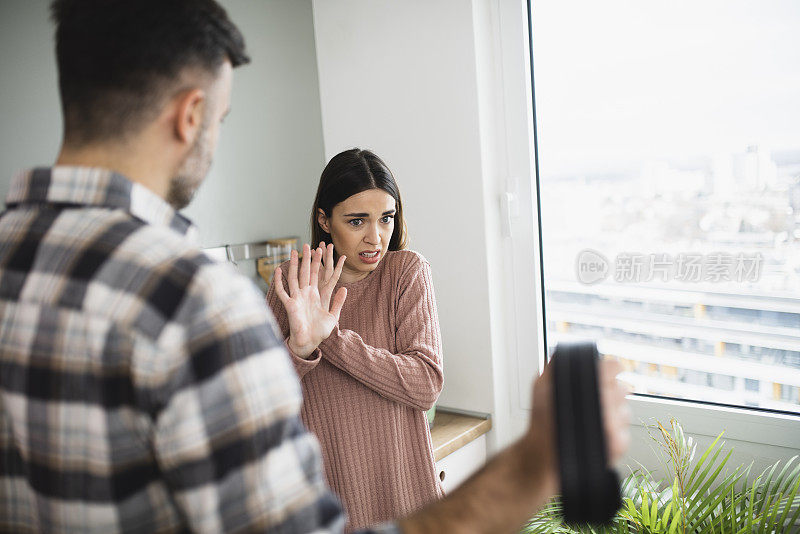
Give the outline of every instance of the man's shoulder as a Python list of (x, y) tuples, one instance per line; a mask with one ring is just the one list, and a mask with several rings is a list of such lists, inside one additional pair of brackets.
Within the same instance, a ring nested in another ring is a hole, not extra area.
[[(56, 265), (60, 256), (71, 258), (55, 274), (74, 286), (86, 284), (85, 290), (71, 292), (77, 296), (60, 298), (59, 304), (74, 307), (91, 314), (99, 314), (151, 337), (160, 335), (167, 324), (187, 324), (199, 316), (225, 308), (260, 309), (261, 299), (254, 284), (228, 263), (215, 260), (199, 248), (198, 243), (168, 226), (153, 224), (141, 220), (122, 210), (88, 207), (63, 211), (41, 239), (48, 246), (40, 247), (42, 254), (53, 256), (44, 263)], [(51, 298), (42, 294), (41, 300)], [(69, 253), (64, 247), (69, 242)]]
[(267, 309), (263, 296), (251, 279), (238, 272), (234, 266), (227, 262), (216, 261), (210, 258), (202, 251), (196, 251), (191, 260), (197, 267), (191, 289), (191, 298), (197, 300), (196, 306), (189, 306), (188, 312), (197, 312), (197, 305), (202, 307), (205, 313), (219, 313), (223, 311), (236, 309), (241, 313), (255, 313), (264, 317)]
[(199, 320), (207, 320), (210, 316), (226, 317), (251, 315), (253, 322), (263, 322), (266, 316), (266, 307), (261, 294), (253, 281), (238, 271), (231, 263), (214, 259), (195, 244), (164, 233), (164, 229), (159, 229), (155, 231), (164, 237), (164, 250), (159, 254), (152, 255), (144, 267), (152, 272), (160, 287), (161, 299), (172, 299), (175, 309), (170, 321), (186, 325)]

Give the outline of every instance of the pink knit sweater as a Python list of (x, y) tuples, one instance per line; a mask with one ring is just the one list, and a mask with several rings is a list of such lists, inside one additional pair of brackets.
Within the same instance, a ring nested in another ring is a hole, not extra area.
[[(303, 387), (304, 401), (301, 416), (305, 424), (320, 439), (327, 481), (342, 501), (349, 518), (348, 531), (405, 515), (444, 495), (435, 472), (431, 439), (425, 413), (437, 399), (443, 384), (441, 339), (429, 263), (420, 255), (410, 251), (387, 252), (375, 270), (362, 280), (344, 285), (349, 290), (338, 325), (308, 360), (291, 355)], [(289, 331), (286, 313), (272, 285), (267, 298), (285, 338)], [(281, 271), (289, 272), (287, 263)]]

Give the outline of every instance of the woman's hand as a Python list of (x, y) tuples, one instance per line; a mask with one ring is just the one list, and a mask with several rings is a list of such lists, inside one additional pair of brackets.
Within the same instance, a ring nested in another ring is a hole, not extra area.
[[(346, 298), (347, 288), (339, 288), (331, 303), (333, 291), (340, 277), (346, 256), (341, 256), (335, 268), (333, 257), (333, 244), (326, 246), (321, 242), (319, 247), (312, 252), (308, 244), (304, 245), (303, 256), (298, 275), (298, 256), (296, 250), (291, 252), (288, 276), (289, 293), (284, 289), (281, 268), (275, 270), (275, 291), (286, 309), (290, 330), (287, 345), (294, 354), (302, 358), (307, 358), (330, 333), (339, 320), (341, 310)], [(319, 271), (325, 255), (322, 273)]]

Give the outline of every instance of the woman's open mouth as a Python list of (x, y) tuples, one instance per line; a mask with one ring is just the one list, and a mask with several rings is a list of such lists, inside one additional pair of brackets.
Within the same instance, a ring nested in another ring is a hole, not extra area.
[(380, 251), (367, 251), (359, 253), (359, 258), (362, 263), (371, 264), (377, 263), (380, 258)]

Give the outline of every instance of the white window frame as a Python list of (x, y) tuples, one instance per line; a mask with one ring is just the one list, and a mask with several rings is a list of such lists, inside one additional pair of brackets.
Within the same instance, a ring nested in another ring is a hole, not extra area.
[[(529, 29), (529, 0), (492, 0), (500, 46), (502, 77), (503, 119), (508, 170), (506, 199), (501, 198), (501, 218), (507, 221), (511, 236), (506, 238), (511, 264), (510, 269), (514, 303), (508, 332), (513, 332), (509, 341), (508, 368), (516, 371), (516, 384), (509, 384), (511, 415), (521, 425), (528, 419), (531, 396), (530, 383), (541, 371), (545, 360), (543, 298), (541, 267), (540, 231), (536, 180), (532, 86)], [(633, 425), (650, 424), (654, 419), (665, 422), (671, 417), (677, 418), (687, 433), (714, 437), (724, 430), (727, 439), (796, 449), (800, 448), (800, 414), (792, 415), (747, 408), (712, 405), (699, 402), (632, 395), (629, 400), (633, 413)]]

